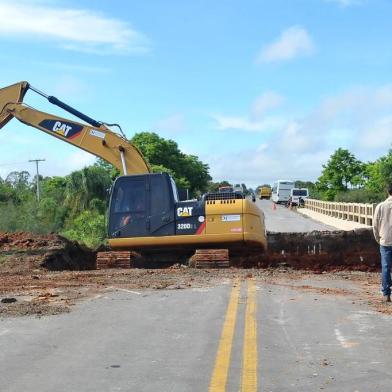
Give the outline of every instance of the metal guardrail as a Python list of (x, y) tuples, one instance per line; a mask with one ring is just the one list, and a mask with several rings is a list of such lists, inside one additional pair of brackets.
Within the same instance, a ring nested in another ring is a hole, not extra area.
[(324, 214), (333, 217), (341, 219), (360, 223), (371, 226), (374, 214), (375, 208), (377, 204), (351, 203), (335, 202), (331, 202), (323, 201), (312, 199), (306, 199), (305, 202), (305, 207), (316, 212)]

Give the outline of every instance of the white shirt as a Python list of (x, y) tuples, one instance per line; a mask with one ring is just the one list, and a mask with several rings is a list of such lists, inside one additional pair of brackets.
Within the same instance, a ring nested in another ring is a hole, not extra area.
[(387, 246), (392, 246), (392, 196), (389, 196), (385, 201), (377, 205), (375, 211), (373, 219), (373, 230), (374, 236), (376, 240), (380, 245)]

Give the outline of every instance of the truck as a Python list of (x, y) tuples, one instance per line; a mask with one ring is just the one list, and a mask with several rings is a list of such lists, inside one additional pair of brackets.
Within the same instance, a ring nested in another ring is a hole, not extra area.
[(270, 199), (272, 194), (272, 191), (270, 186), (264, 185), (259, 188), (259, 196), (260, 200), (265, 199)]

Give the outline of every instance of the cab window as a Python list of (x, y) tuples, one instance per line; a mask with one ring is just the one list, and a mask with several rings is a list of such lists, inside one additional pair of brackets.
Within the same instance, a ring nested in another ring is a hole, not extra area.
[(170, 210), (170, 200), (169, 195), (168, 184), (165, 177), (161, 175), (154, 175), (150, 177), (151, 211), (151, 216), (157, 215), (161, 215), (165, 213)]
[(117, 213), (133, 212), (140, 211), (145, 211), (146, 207), (145, 188), (144, 179), (136, 179), (121, 181), (116, 188), (115, 198), (114, 205), (114, 212)]

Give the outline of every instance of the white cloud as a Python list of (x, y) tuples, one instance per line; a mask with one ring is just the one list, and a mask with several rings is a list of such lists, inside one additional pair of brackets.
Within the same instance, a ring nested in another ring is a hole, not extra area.
[(275, 41), (263, 48), (257, 57), (256, 62), (259, 63), (283, 61), (287, 61), (299, 56), (309, 55), (313, 53), (315, 49), (313, 41), (308, 32), (302, 26), (292, 26), (282, 32), (279, 38)]
[(42, 3), (24, 1), (12, 2), (0, 0), (0, 13), (1, 17), (0, 30), (0, 37), (13, 38), (19, 38), (25, 40), (41, 40), (53, 41), (65, 49), (101, 54), (112, 53), (146, 53), (149, 49), (149, 43), (147, 38), (141, 33), (135, 30), (126, 23), (118, 19), (112, 18), (88, 9), (64, 8)]
[(278, 108), (284, 101), (284, 97), (273, 91), (267, 91), (258, 97), (251, 106), (249, 116), (241, 116), (225, 115), (218, 113), (210, 115), (216, 122), (215, 127), (219, 130), (236, 130), (252, 132), (260, 132), (272, 130), (282, 126), (284, 122), (280, 117), (268, 114), (271, 110)]
[[(226, 179), (232, 182), (244, 182), (252, 186), (267, 182), (272, 182), (278, 178), (316, 180), (321, 173), (322, 164), (326, 163), (330, 155), (339, 147), (348, 149), (363, 161), (374, 160), (387, 153), (392, 143), (392, 85), (374, 87), (361, 86), (352, 88), (339, 94), (324, 99), (305, 115), (290, 119), (272, 132), (267, 134), (262, 142), (255, 143), (255, 147), (232, 153), (210, 156), (208, 160), (210, 164), (212, 176), (217, 180)], [(237, 165), (231, 165), (234, 160)]]
[(76, 151), (70, 154), (67, 158), (67, 166), (66, 170), (67, 174), (73, 171), (78, 170), (95, 163), (97, 158), (93, 155), (84, 151), (80, 150), (81, 151)]
[(251, 113), (252, 118), (258, 119), (263, 117), (267, 111), (274, 109), (278, 107), (283, 103), (284, 99), (281, 95), (273, 91), (267, 91), (256, 99), (252, 106)]
[(158, 129), (156, 130), (161, 131), (169, 133), (178, 133), (182, 132), (186, 130), (186, 127), (183, 114), (181, 113), (176, 113), (174, 114), (169, 116), (158, 121), (153, 127), (153, 129)]
[(351, 6), (360, 5), (364, 1), (360, 0), (324, 0), (329, 3), (334, 3), (344, 8)]

